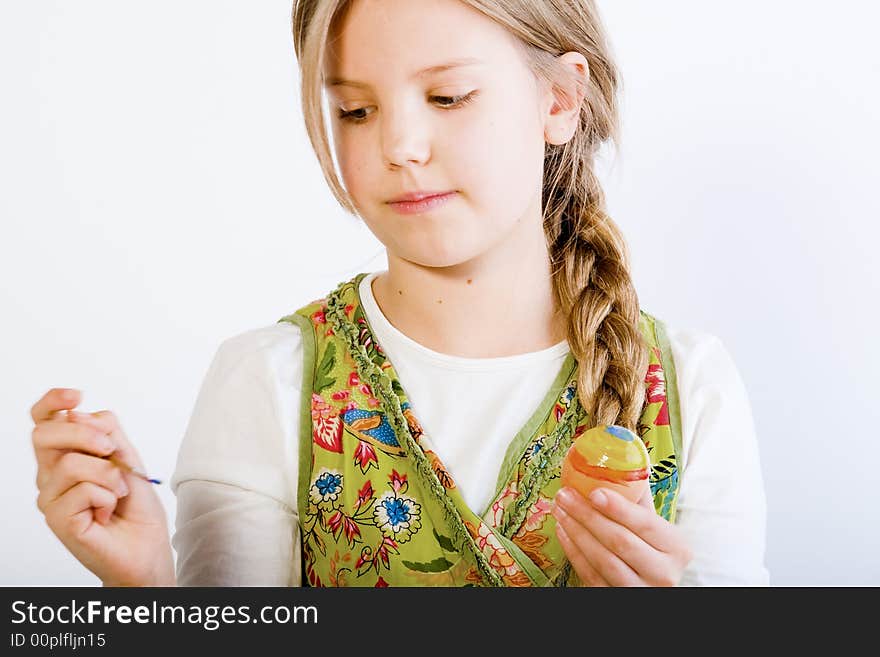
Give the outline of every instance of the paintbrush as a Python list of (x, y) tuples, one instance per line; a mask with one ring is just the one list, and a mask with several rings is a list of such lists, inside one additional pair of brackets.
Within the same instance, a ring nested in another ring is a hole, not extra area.
[(111, 456), (105, 458), (118, 467), (150, 483), (156, 484), (160, 484), (163, 482), (156, 478), (149, 477), (148, 475), (140, 470), (129, 465), (121, 461), (117, 458), (111, 455)]
[[(136, 476), (150, 483), (157, 484), (163, 484), (160, 479), (151, 477), (139, 469), (129, 465), (115, 457), (111, 454), (110, 456), (104, 457), (119, 468)], [(75, 411), (71, 409), (65, 412), (68, 421), (76, 421), (76, 418), (85, 418), (90, 415), (94, 417), (94, 414), (89, 414)], [(55, 411), (57, 413), (62, 411)]]

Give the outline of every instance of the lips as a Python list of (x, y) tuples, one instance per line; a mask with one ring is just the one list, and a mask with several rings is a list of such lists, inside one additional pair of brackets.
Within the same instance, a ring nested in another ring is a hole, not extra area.
[(446, 190), (444, 191), (426, 191), (407, 193), (389, 201), (389, 203), (416, 202), (429, 198), (453, 193), (453, 190)]
[(457, 193), (456, 191), (448, 192), (412, 194), (408, 196), (417, 198), (419, 200), (406, 200), (389, 202), (390, 207), (400, 214), (409, 215), (421, 214), (429, 212), (445, 204), (456, 197)]

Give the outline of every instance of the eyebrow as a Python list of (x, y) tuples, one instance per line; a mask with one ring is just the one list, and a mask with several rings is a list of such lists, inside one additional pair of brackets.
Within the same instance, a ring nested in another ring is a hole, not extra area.
[[(425, 68), (413, 74), (412, 78), (417, 78), (459, 67), (483, 64), (480, 60), (473, 58), (462, 58)], [(339, 77), (331, 77), (325, 80), (325, 87), (347, 86), (364, 89), (369, 89), (370, 85), (366, 83), (344, 79)]]

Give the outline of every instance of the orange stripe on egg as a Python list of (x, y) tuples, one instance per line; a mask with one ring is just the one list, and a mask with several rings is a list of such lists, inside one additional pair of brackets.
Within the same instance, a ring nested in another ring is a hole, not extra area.
[(626, 482), (643, 480), (648, 478), (648, 468), (643, 468), (632, 470), (619, 470), (611, 468), (591, 465), (576, 449), (572, 449), (569, 455), (570, 462), (574, 469), (583, 474), (595, 479), (613, 482)]

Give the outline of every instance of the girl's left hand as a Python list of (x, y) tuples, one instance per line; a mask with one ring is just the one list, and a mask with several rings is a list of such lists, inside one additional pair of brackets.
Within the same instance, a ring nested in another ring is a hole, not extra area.
[(553, 513), (557, 521), (557, 535), (568, 558), (584, 586), (676, 586), (693, 554), (675, 526), (656, 514), (649, 491), (635, 504), (615, 491), (605, 488), (599, 488), (591, 492), (589, 501), (576, 491), (567, 487), (561, 489), (555, 497)]

